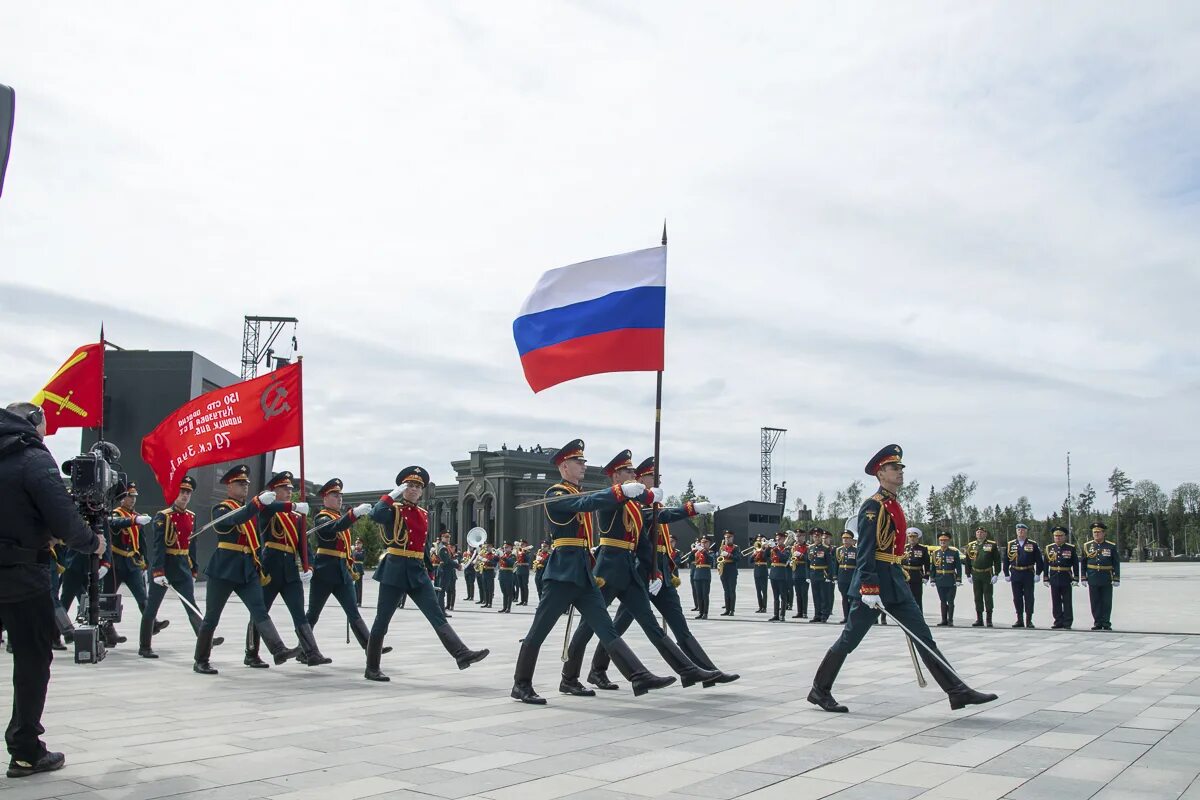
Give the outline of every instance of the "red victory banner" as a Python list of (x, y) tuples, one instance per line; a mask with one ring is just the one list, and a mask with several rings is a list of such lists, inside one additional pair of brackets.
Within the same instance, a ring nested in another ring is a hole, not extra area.
[(261, 454), (269, 451), (301, 445), (303, 436), (302, 391), (301, 363), (296, 363), (259, 377), (204, 394), (186, 403), (166, 418), (142, 440), (141, 457), (151, 467), (168, 503), (172, 503), (177, 495), (179, 481), (189, 469)]
[(45, 415), (48, 436), (59, 429), (68, 427), (95, 428), (102, 426), (104, 361), (103, 342), (81, 346), (65, 361), (31, 402), (41, 407)]

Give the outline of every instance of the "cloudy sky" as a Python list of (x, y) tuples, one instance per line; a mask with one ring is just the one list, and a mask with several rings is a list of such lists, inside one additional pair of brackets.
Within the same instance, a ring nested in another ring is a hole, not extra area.
[[(306, 370), (309, 474), (342, 476), (352, 488), (382, 487), (404, 463), (427, 463), (436, 481), (450, 479), (449, 461), (480, 444), (558, 444), (579, 434), (598, 461), (627, 446), (640, 458), (652, 448), (653, 374), (601, 375), (531, 394), (521, 372), (510, 325), (538, 274), (551, 267), (657, 244), (664, 217), (670, 232), (663, 469), (672, 492), (688, 478), (723, 505), (757, 495), (760, 426), (787, 427), (775, 474), (808, 503), (861, 477), (864, 459), (889, 441), (904, 444), (910, 477), (929, 487), (962, 470), (980, 483), (976, 503), (1006, 503), (1025, 493), (1044, 515), (1064, 496), (1064, 454), (1072, 452), (1074, 486), (1102, 485), (1114, 465), (1168, 487), (1196, 478), (1200, 254), (1200, 8), (1194, 4), (847, 4), (576, 3), (396, 3), (10, 4), (0, 25), (0, 81), (18, 88), (17, 126), (0, 215), (0, 397), (29, 398), (76, 345), (93, 340), (102, 319), (111, 339), (126, 348), (193, 349), (237, 372), (243, 314), (296, 315)], [(77, 451), (76, 433), (52, 436), (56, 455)]]

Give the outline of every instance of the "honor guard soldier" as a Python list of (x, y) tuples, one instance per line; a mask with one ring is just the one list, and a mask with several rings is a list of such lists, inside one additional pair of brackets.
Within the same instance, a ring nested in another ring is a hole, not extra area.
[(816, 542), (809, 546), (807, 554), (813, 599), (813, 615), (809, 623), (826, 623), (832, 611), (833, 591), (837, 566), (834, 551), (825, 543), (822, 529), (814, 527), (813, 531), (816, 535)]
[[(180, 480), (177, 496), (171, 506), (157, 513), (153, 518), (151, 556), (151, 580), (146, 608), (142, 615), (139, 636), (139, 656), (146, 658), (158, 658), (152, 647), (152, 635), (163, 627), (155, 619), (170, 585), (182, 599), (181, 603), (194, 632), (198, 634), (203, 619), (195, 612), (194, 582), (195, 570), (191, 537), (195, 529), (195, 513), (187, 508), (197, 483), (189, 474)], [(213, 644), (224, 642), (219, 636)]]
[(455, 606), (457, 587), (457, 573), (461, 568), (461, 559), (457, 549), (451, 541), (451, 534), (444, 526), (439, 533), (439, 540), (436, 551), (439, 563), (438, 583), (441, 589), (440, 597), (444, 608), (453, 612)]
[(786, 542), (787, 534), (781, 531), (775, 534), (775, 544), (769, 550), (769, 578), (771, 585), (774, 607), (773, 617), (768, 621), (781, 622), (786, 621), (787, 596), (791, 594), (791, 571), (789, 563), (791, 554)]
[(843, 624), (847, 621), (850, 603), (848, 594), (852, 577), (856, 568), (856, 548), (854, 542), (854, 533), (846, 530), (842, 535), (842, 545), (835, 550), (835, 558), (837, 565), (837, 584), (841, 599), (843, 616), (839, 624)]
[(807, 534), (802, 531), (797, 531), (797, 541), (792, 547), (790, 563), (793, 575), (793, 587), (795, 595), (796, 611), (792, 618), (807, 618), (809, 571), (807, 555)]
[(918, 609), (923, 610), (923, 590), (924, 582), (928, 579), (930, 570), (930, 559), (928, 549), (921, 543), (922, 531), (917, 527), (909, 527), (906, 532), (906, 542), (901, 561), (906, 580)]
[(492, 608), (493, 603), (499, 557), (490, 544), (485, 543), (480, 546), (480, 554), (476, 562), (476, 571), (479, 588), (481, 608)]
[(977, 692), (964, 684), (939, 651), (906, 583), (900, 562), (905, 547), (900, 534), (907, 529), (904, 513), (895, 495), (905, 480), (900, 445), (888, 445), (873, 457), (865, 467), (867, 474), (879, 478), (879, 489), (864, 502), (858, 514), (858, 563), (851, 590), (852, 601), (849, 620), (835, 643), (826, 654), (816, 673), (808, 700), (828, 712), (846, 712), (847, 708), (836, 701), (832, 694), (832, 686), (846, 658), (858, 645), (876, 619), (878, 611), (884, 610), (916, 640), (915, 645), (935, 681), (947, 693), (951, 709), (994, 701), (997, 695)]
[(502, 547), (502, 551), (499, 557), (497, 566), (499, 582), (502, 595), (502, 607), (497, 613), (511, 613), (511, 609), (515, 590), (515, 578), (516, 556), (513, 551), (511, 543), (505, 542)]
[(517, 604), (521, 606), (528, 606), (531, 559), (530, 552), (532, 548), (524, 539), (517, 539), (515, 552), (516, 560), (514, 576), (516, 583), (516, 590)]
[[(631, 482), (602, 491), (582, 494), (580, 489), (586, 470), (584, 442), (576, 438), (561, 448), (551, 457), (562, 479), (547, 490), (545, 496), (550, 502), (543, 506), (552, 538), (552, 553), (547, 562), (543, 579), (544, 595), (535, 612), (531, 626), (521, 645), (515, 669), (511, 697), (525, 703), (542, 704), (546, 702), (533, 688), (532, 679), (541, 645), (565, 609), (574, 607), (605, 647), (621, 673), (631, 681), (635, 696), (675, 683), (675, 676), (661, 677), (651, 674), (618, 634), (605, 608), (606, 603), (592, 571), (593, 521), (590, 511), (622, 511), (626, 500), (642, 498), (648, 492), (641, 483)], [(656, 499), (652, 490), (650, 500)]]
[(534, 574), (534, 581), (539, 603), (543, 595), (543, 584), (544, 570), (548, 559), (551, 553), (549, 541), (543, 539), (534, 558), (532, 567)]
[[(117, 592), (122, 584), (126, 585), (134, 599), (140, 613), (144, 614), (146, 603), (145, 559), (141, 550), (142, 536), (142, 527), (151, 523), (151, 517), (136, 513), (135, 508), (138, 495), (137, 483), (131, 482), (127, 484), (119, 484), (115, 491), (118, 504), (110, 518), (110, 528), (112, 532), (111, 551), (111, 592)], [(157, 628), (164, 628), (168, 623), (164, 621)]]
[(220, 480), (227, 488), (227, 498), (212, 509), (213, 525), (218, 536), (217, 547), (204, 570), (207, 577), (205, 614), (197, 638), (193, 669), (199, 674), (218, 674), (209, 662), (214, 634), (222, 612), (231, 594), (236, 592), (249, 612), (251, 621), (271, 653), (277, 666), (301, 655), (302, 649), (286, 647), (270, 617), (264, 601), (262, 587), (270, 578), (264, 571), (260, 558), (260, 543), (258, 521), (260, 515), (294, 510), (293, 503), (277, 501), (274, 491), (265, 491), (246, 504), (249, 488), (249, 468), (243, 464), (231, 468)]
[(357, 608), (363, 606), (363, 579), (365, 575), (365, 560), (366, 554), (364, 545), (361, 539), (356, 539), (354, 543), (353, 558), (352, 569), (356, 576), (354, 587)]
[(463, 568), (463, 576), (466, 583), (466, 595), (465, 599), (469, 602), (475, 600), (475, 592), (477, 580), (477, 572), (475, 564), (478, 556), (478, 549), (468, 549)]
[(711, 584), (711, 572), (714, 559), (710, 548), (711, 540), (707, 535), (703, 535), (699, 541), (700, 546), (693, 553), (692, 562), (692, 574), (699, 612), (694, 619), (708, 619), (709, 600)]
[(428, 518), (426, 510), (417, 505), (430, 479), (427, 470), (418, 466), (410, 466), (400, 471), (395, 479), (397, 487), (375, 504), (370, 513), (371, 518), (382, 526), (386, 557), (374, 573), (374, 579), (380, 583), (376, 617), (371, 629), (366, 654), (366, 667), (364, 675), (368, 680), (385, 682), (391, 679), (380, 670), (383, 641), (401, 596), (411, 596), (432, 627), (446, 651), (454, 658), (460, 671), (485, 658), (490, 650), (471, 650), (461, 640), (448, 622), (438, 603), (425, 563), (428, 534)]
[(1051, 627), (1055, 629), (1071, 629), (1073, 622), (1073, 606), (1072, 587), (1077, 586), (1079, 579), (1079, 560), (1075, 544), (1066, 541), (1069, 532), (1065, 527), (1057, 526), (1052, 529), (1053, 543), (1045, 547), (1046, 569), (1043, 580), (1050, 588), (1052, 612), (1054, 621)]
[(734, 616), (736, 600), (736, 590), (740, 564), (742, 556), (734, 540), (734, 534), (726, 529), (723, 533), (723, 542), (719, 549), (716, 563), (723, 590), (725, 609), (721, 616)]
[[(663, 580), (657, 574), (650, 576), (647, 571), (653, 566), (651, 542), (643, 538), (644, 519), (642, 502), (627, 497), (619, 506), (599, 509), (596, 514), (599, 542), (593, 574), (606, 608), (616, 599), (631, 613), (662, 658), (680, 677), (684, 687), (716, 678), (718, 673), (698, 668), (666, 634), (655, 616), (650, 599), (651, 594), (662, 590)], [(580, 696), (592, 696), (595, 692), (581, 685), (579, 677), (587, 645), (593, 633), (586, 619), (581, 621), (569, 643), (567, 660), (563, 664), (560, 692)], [(615, 492), (621, 492), (623, 485), (637, 486), (653, 503), (655, 492), (637, 481), (631, 451), (625, 450), (616, 455), (604, 468)], [(644, 570), (639, 570), (638, 550), (649, 562)]]
[(995, 541), (989, 538), (989, 532), (981, 527), (975, 530), (975, 539), (966, 545), (964, 568), (968, 581), (972, 582), (976, 621), (971, 625), (975, 627), (993, 627), (994, 586), (997, 582), (1002, 568), (1000, 549)]
[(325, 483), (318, 491), (323, 507), (315, 516), (313, 531), (317, 545), (313, 561), (313, 569), (306, 621), (314, 629), (330, 595), (337, 599), (345, 614), (349, 627), (360, 647), (367, 650), (369, 630), (358, 609), (358, 595), (356, 591), (362, 580), (361, 548), (357, 556), (351, 542), (351, 526), (357, 521), (368, 517), (372, 505), (364, 503), (342, 514), (344, 483), (336, 477)]
[(758, 535), (754, 543), (754, 548), (751, 554), (751, 561), (753, 568), (753, 574), (758, 607), (755, 613), (765, 613), (769, 581), (769, 559), (768, 552), (769, 548), (764, 537)]
[(931, 574), (930, 583), (936, 587), (939, 595), (941, 616), (938, 626), (954, 626), (954, 608), (957, 589), (962, 583), (962, 561), (960, 552), (955, 548), (950, 548), (950, 535), (944, 532), (938, 536), (939, 547), (931, 555)]
[(1094, 623), (1092, 630), (1100, 630), (1111, 631), (1112, 589), (1120, 585), (1120, 558), (1116, 546), (1106, 541), (1106, 525), (1099, 520), (1091, 524), (1092, 540), (1085, 544), (1083, 553), (1084, 561), (1082, 572), (1084, 581), (1088, 588), (1091, 607)]
[[(732, 682), (740, 677), (735, 673), (725, 673), (717, 668), (691, 632), (684, 615), (677, 588), (680, 584), (675, 537), (670, 535), (669, 524), (678, 520), (714, 512), (715, 506), (707, 501), (688, 501), (681, 507), (651, 508), (642, 507), (643, 525), (637, 553), (639, 573), (647, 583), (657, 578), (662, 584), (658, 592), (649, 597), (660, 613), (673, 634), (680, 649), (699, 667), (716, 673), (716, 677), (703, 681), (705, 689), (719, 683)], [(609, 663), (608, 655), (602, 646), (596, 648), (587, 681), (599, 688), (619, 688), (608, 680), (606, 673)], [(650, 456), (638, 465), (637, 480), (649, 490), (655, 487), (655, 460)], [(622, 603), (614, 619), (614, 627), (621, 636), (634, 622), (634, 614)]]
[(1016, 526), (1016, 538), (1008, 542), (1008, 546), (1005, 550), (1002, 564), (1005, 580), (1011, 582), (1017, 620), (1012, 628), (1035, 628), (1032, 619), (1034, 608), (1034, 587), (1037, 579), (1044, 571), (1043, 555), (1039, 545), (1028, 537), (1028, 526), (1019, 522)]
[[(269, 611), (277, 597), (282, 597), (289, 612), (303, 652), (299, 660), (310, 667), (331, 663), (319, 650), (311, 627), (307, 621), (303, 587), (311, 581), (313, 572), (309, 557), (307, 529), (308, 504), (304, 502), (290, 503), (293, 490), (293, 474), (289, 471), (282, 471), (272, 476), (265, 489), (275, 492), (277, 501), (290, 504), (291, 509), (280, 511), (265, 511), (260, 514), (259, 521), (263, 548), (260, 557), (264, 574), (270, 578), (263, 586), (264, 604)], [(259, 636), (254, 624), (247, 627), (247, 646), (245, 660), (247, 666), (262, 668), (267, 666), (259, 657)]]

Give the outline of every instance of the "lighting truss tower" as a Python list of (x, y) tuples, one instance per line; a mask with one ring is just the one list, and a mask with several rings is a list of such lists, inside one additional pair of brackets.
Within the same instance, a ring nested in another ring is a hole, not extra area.
[(787, 429), (764, 427), (761, 430), (761, 500), (765, 502), (772, 502), (772, 454), (779, 440)]
[[(272, 351), (272, 346), (285, 325), (289, 323), (293, 325), (292, 346), (296, 349), (295, 327), (299, 321), (293, 317), (245, 316), (241, 365), (241, 380), (257, 377), (258, 364)], [(263, 325), (267, 326), (264, 332)]]

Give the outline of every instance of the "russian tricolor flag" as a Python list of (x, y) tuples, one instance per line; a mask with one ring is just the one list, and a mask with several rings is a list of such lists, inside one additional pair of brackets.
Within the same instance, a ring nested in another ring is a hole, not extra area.
[(571, 265), (546, 272), (525, 301), (512, 329), (527, 381), (534, 392), (586, 375), (626, 371), (661, 371), (664, 367), (666, 245)]

